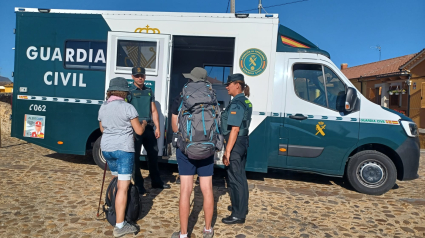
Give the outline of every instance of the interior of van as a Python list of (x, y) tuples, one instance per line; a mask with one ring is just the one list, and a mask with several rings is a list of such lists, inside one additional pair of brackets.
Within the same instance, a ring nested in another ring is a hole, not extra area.
[(190, 73), (194, 67), (201, 67), (207, 70), (208, 76), (208, 80), (213, 86), (216, 92), (218, 100), (222, 109), (226, 107), (230, 101), (230, 95), (228, 95), (224, 84), (227, 80), (227, 76), (233, 73), (233, 64), (234, 56), (235, 38), (227, 37), (184, 36), (175, 35), (173, 38), (173, 44), (171, 74), (169, 93), (168, 111), (168, 117), (166, 138), (167, 150), (166, 154), (172, 157), (174, 156), (174, 149), (171, 145), (172, 132), (171, 125), (171, 114), (170, 107), (175, 99), (180, 96), (181, 90), (188, 81), (183, 75), (183, 73)]

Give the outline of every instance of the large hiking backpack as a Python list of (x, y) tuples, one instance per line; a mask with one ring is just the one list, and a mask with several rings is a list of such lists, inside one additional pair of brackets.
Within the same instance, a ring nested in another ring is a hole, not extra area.
[(220, 109), (216, 97), (215, 91), (212, 87), (211, 83), (203, 81), (199, 81), (197, 82), (189, 82), (184, 86), (181, 94), (182, 100), (179, 108), (178, 125), (179, 129), (177, 143), (179, 149), (191, 159), (199, 160), (207, 158), (214, 154), (216, 150), (221, 150), (223, 145), (223, 138), (220, 132)]
[[(139, 192), (137, 187), (130, 183), (127, 196), (127, 203), (125, 213), (125, 220), (129, 223), (135, 224), (140, 218), (142, 214), (142, 203), (139, 197)], [(105, 203), (103, 206), (103, 210), (105, 213), (107, 221), (113, 226), (117, 225), (116, 224), (115, 201), (116, 197), (117, 189), (118, 178), (116, 176), (110, 183), (108, 187), (106, 192)]]

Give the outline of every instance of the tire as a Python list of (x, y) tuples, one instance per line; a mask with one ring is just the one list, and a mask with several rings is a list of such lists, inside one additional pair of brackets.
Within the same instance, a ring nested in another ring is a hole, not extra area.
[(346, 172), (346, 176), (349, 182), (355, 190), (361, 193), (372, 195), (380, 195), (385, 193), (391, 189), (395, 184), (397, 176), (397, 171), (395, 165), (389, 157), (380, 152), (372, 150), (365, 150), (367, 151), (362, 151), (352, 156), (348, 163)]
[[(103, 157), (102, 152), (100, 147), (101, 137), (102, 139), (101, 135), (95, 142), (93, 146), (92, 155), (93, 159), (98, 166), (103, 170), (104, 170), (106, 162), (105, 158)], [(109, 170), (109, 167), (106, 169)]]

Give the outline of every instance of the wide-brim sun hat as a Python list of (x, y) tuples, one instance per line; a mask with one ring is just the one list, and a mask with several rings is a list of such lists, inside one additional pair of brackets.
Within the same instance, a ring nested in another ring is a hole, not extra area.
[(123, 91), (128, 92), (130, 91), (127, 80), (125, 78), (121, 77), (116, 77), (112, 79), (111, 79), (109, 83), (109, 87), (107, 91)]
[(195, 82), (200, 81), (206, 81), (207, 79), (207, 71), (203, 68), (199, 67), (195, 67), (190, 73), (185, 73), (182, 75), (186, 78), (190, 79)]

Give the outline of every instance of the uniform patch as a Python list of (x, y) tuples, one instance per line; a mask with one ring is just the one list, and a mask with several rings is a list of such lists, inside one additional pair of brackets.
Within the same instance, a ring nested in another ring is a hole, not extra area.
[(243, 73), (249, 76), (257, 76), (263, 73), (265, 70), (267, 66), (267, 58), (264, 52), (260, 50), (255, 48), (253, 48), (246, 50), (241, 56), (239, 61), (240, 63), (240, 68)]
[(231, 111), (231, 114), (236, 114), (236, 111)]

